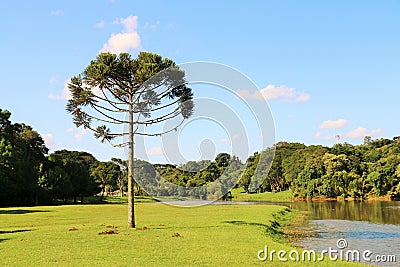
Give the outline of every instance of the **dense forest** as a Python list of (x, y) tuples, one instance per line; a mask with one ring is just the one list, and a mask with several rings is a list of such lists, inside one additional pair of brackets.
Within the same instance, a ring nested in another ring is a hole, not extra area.
[[(135, 160), (135, 179), (142, 183), (158, 181), (153, 185), (147, 185), (144, 191), (140, 185), (135, 184), (135, 195), (148, 194), (158, 196), (179, 195), (179, 192), (170, 192), (167, 186), (162, 186), (165, 181), (185, 187), (197, 187), (218, 180), (209, 193), (199, 188), (194, 197), (206, 199), (211, 193), (217, 195), (233, 185), (223, 182), (235, 180), (235, 187), (242, 187), (249, 193), (292, 190), (293, 197), (300, 198), (325, 197), (334, 198), (339, 196), (364, 198), (369, 197), (385, 197), (400, 198), (400, 140), (397, 136), (393, 140), (385, 139), (373, 140), (366, 136), (363, 144), (355, 146), (345, 143), (329, 147), (282, 142), (278, 143), (273, 147), (249, 157), (246, 162), (241, 162), (237, 157), (221, 152), (214, 160), (190, 161), (180, 166), (168, 164), (152, 164), (139, 160)], [(126, 191), (127, 177), (127, 161), (114, 158), (107, 162), (98, 161), (94, 156), (86, 152), (62, 150), (48, 154), (48, 149), (40, 135), (29, 126), (21, 123), (10, 122), (11, 112), (0, 110), (0, 206), (19, 205), (33, 205), (82, 200), (85, 196), (117, 194), (122, 195)], [(266, 162), (262, 155), (275, 150), (274, 162)], [(264, 181), (258, 188), (251, 188), (251, 182), (257, 176)]]
[[(264, 192), (291, 189), (295, 198), (308, 198), (320, 196), (334, 198), (339, 196), (346, 197), (381, 197), (386, 196), (397, 199), (400, 195), (400, 140), (396, 136), (393, 140), (385, 139), (373, 140), (367, 136), (362, 145), (353, 146), (347, 143), (335, 145), (331, 148), (320, 146), (306, 146), (302, 144), (281, 142), (277, 144), (275, 158), (270, 171), (263, 183), (258, 190)], [(257, 153), (254, 160), (257, 160)], [(242, 183), (245, 187), (247, 183)]]

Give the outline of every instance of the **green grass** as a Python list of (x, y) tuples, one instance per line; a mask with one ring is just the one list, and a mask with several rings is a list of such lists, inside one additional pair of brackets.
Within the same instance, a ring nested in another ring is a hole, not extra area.
[[(138, 227), (147, 227), (149, 230), (135, 230), (126, 228), (126, 214), (127, 206), (122, 204), (102, 205), (77, 205), (19, 208), (0, 208), (0, 266), (266, 266), (304, 266), (304, 263), (259, 262), (256, 253), (267, 245), (271, 249), (293, 249), (290, 245), (278, 240), (275, 236), (268, 235), (266, 230), (277, 217), (275, 214), (281, 213), (279, 220), (282, 220), (282, 211), (285, 207), (266, 205), (211, 205), (199, 207), (177, 207), (156, 203), (144, 203), (135, 205)], [(120, 234), (114, 235), (98, 235), (99, 232), (111, 229), (106, 226), (116, 226)], [(344, 263), (323, 262), (322, 266), (345, 266)], [(287, 216), (294, 216), (295, 212), (289, 212)], [(319, 264), (307, 264), (307, 266), (320, 266)], [(177, 232), (182, 237), (173, 237)], [(68, 231), (75, 227), (77, 231)]]
[(292, 193), (290, 190), (279, 192), (274, 193), (272, 192), (268, 192), (256, 194), (249, 194), (245, 192), (243, 188), (235, 188), (237, 189), (232, 189), (231, 192), (233, 197), (232, 201), (245, 202), (291, 202), (292, 198)]
[[(103, 202), (101, 203), (110, 204), (121, 204), (128, 203), (128, 200), (126, 196), (121, 197), (119, 196), (104, 196), (102, 200)], [(152, 197), (144, 196), (135, 196), (135, 203), (140, 203), (155, 202), (155, 201)], [(96, 204), (100, 203), (100, 197), (98, 196), (93, 196), (91, 197), (87, 197), (84, 199), (84, 203), (91, 204)]]

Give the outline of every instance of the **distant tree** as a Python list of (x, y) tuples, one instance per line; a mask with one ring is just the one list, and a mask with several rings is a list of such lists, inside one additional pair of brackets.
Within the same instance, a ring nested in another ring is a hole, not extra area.
[[(193, 110), (192, 93), (185, 80), (185, 73), (177, 67), (172, 60), (163, 58), (155, 53), (141, 52), (136, 59), (126, 53), (122, 53), (118, 56), (110, 53), (102, 53), (86, 67), (82, 75), (72, 78), (69, 87), (72, 96), (67, 105), (67, 111), (73, 115), (74, 122), (77, 127), (82, 126), (93, 131), (102, 142), (108, 141), (114, 146), (121, 147), (128, 146), (128, 228), (135, 228), (134, 209), (134, 135), (157, 136), (175, 130), (175, 128), (159, 132), (150, 133), (144, 130), (146, 126), (160, 123), (182, 115), (182, 121), (190, 116)], [(127, 137), (127, 141), (119, 144), (112, 143), (113, 139), (118, 137)], [(116, 126), (127, 126), (127, 131), (112, 132)]]
[(114, 191), (114, 190), (117, 186), (118, 179), (121, 177), (121, 171), (120, 166), (115, 163), (111, 161), (107, 162), (100, 162), (94, 166), (91, 170), (91, 174), (94, 178), (95, 181), (101, 189), (101, 201), (105, 193), (107, 196), (109, 192)]
[(216, 162), (218, 167), (223, 167), (223, 168), (228, 166), (230, 162), (231, 158), (231, 156), (227, 153), (221, 153), (216, 156), (215, 161)]
[(128, 182), (124, 180), (127, 180), (127, 168), (128, 170), (127, 162), (123, 160), (116, 158), (112, 158), (111, 161), (116, 164), (120, 167), (120, 174), (118, 178), (117, 184), (119, 189), (120, 196), (122, 197), (124, 194), (124, 188), (127, 183)]
[(147, 195), (147, 193), (157, 193), (157, 188), (154, 186), (159, 185), (157, 180), (156, 179), (156, 172), (154, 168), (151, 163), (148, 162), (143, 160), (135, 160), (135, 170), (134, 177), (135, 181), (139, 181), (140, 179), (140, 183), (147, 189), (150, 189), (154, 191), (150, 192), (146, 192), (140, 187), (138, 183), (135, 184), (136, 188), (135, 192), (140, 195)]
[(90, 170), (98, 161), (90, 154), (86, 152), (59, 150), (48, 156), (47, 173), (41, 181), (42, 187), (48, 190), (56, 198), (61, 198), (66, 202), (69, 197), (73, 198), (74, 203), (78, 202), (76, 197), (80, 197), (82, 202), (84, 196), (90, 196), (98, 192), (95, 182), (92, 178)]
[(371, 144), (374, 148), (380, 148), (387, 145), (391, 144), (393, 141), (388, 139), (382, 138), (381, 139), (375, 140), (372, 141)]
[[(248, 158), (246, 162), (246, 168), (240, 178), (238, 182), (238, 185), (242, 187), (243, 187), (246, 192), (249, 192), (250, 188), (251, 181), (255, 173), (257, 165), (258, 165), (260, 157), (260, 155), (257, 151), (256, 153)], [(250, 189), (253, 190), (253, 188)]]
[(370, 136), (365, 136), (364, 139), (364, 144), (365, 146), (371, 144), (372, 141), (372, 137)]

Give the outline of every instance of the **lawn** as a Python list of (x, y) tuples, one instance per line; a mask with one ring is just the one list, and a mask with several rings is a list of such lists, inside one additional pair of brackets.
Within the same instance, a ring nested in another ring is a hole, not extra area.
[(292, 193), (290, 190), (279, 192), (269, 192), (254, 194), (247, 194), (243, 188), (236, 188), (231, 190), (232, 196), (232, 201), (245, 202), (288, 202), (292, 201)]
[[(317, 264), (285, 262), (260, 262), (257, 258), (257, 252), (267, 245), (271, 249), (278, 250), (282, 249), (291, 250), (291, 246), (265, 233), (274, 214), (280, 213), (285, 207), (266, 205), (211, 205), (199, 207), (176, 207), (158, 203), (141, 203), (136, 205), (136, 211), (138, 227), (147, 230), (134, 230), (126, 228), (126, 216), (127, 206), (123, 204), (53, 206), (21, 208), (0, 208), (0, 266), (266, 266), (321, 266)], [(342, 262), (334, 263), (324, 261), (323, 266), (345, 266)], [(99, 235), (100, 232), (117, 230), (120, 234)], [(293, 217), (297, 212), (288, 212), (286, 218)]]

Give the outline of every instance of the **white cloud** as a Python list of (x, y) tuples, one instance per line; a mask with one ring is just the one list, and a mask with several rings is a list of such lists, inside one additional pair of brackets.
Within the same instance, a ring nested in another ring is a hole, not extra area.
[(340, 119), (336, 120), (327, 120), (323, 122), (320, 126), (321, 129), (341, 129), (345, 127), (347, 125), (348, 121), (345, 119)]
[(84, 128), (72, 128), (72, 127), (65, 130), (65, 133), (72, 134), (74, 138), (77, 142), (80, 142), (85, 134), (86, 134), (87, 130)]
[(294, 88), (290, 88), (284, 85), (276, 86), (271, 84), (260, 90), (252, 94), (247, 90), (238, 90), (237, 93), (241, 97), (249, 99), (264, 100), (276, 100), (296, 102), (304, 102), (309, 100), (311, 96), (307, 93), (301, 92), (296, 91)]
[(125, 27), (125, 32), (130, 33), (135, 32), (137, 28), (137, 24), (138, 17), (136, 16), (129, 16), (125, 18), (119, 18), (119, 21), (115, 23), (118, 24), (123, 24)]
[(58, 82), (58, 80), (56, 76), (51, 76), (49, 79), (48, 83), (51, 84), (53, 84)]
[(319, 131), (313, 135), (313, 138), (316, 139), (321, 139), (326, 141), (330, 141), (335, 139), (336, 137), (336, 135), (326, 135), (322, 132)]
[(84, 128), (83, 128), (80, 130), (74, 131), (74, 137), (76, 141), (80, 142), (85, 134), (86, 133), (86, 129)]
[(358, 127), (358, 128), (346, 134), (345, 137), (350, 138), (359, 138), (363, 137), (367, 135), (367, 129), (363, 127)]
[[(56, 94), (50, 93), (48, 96), (49, 99), (56, 100), (70, 100), (72, 97), (71, 93), (68, 87), (68, 85), (71, 81), (71, 79), (69, 79), (64, 82), (64, 87), (60, 94)], [(94, 88), (92, 92), (94, 93), (92, 94), (99, 96), (103, 96), (103, 94), (99, 88)]]
[(103, 20), (102, 20), (94, 25), (96, 26), (94, 27), (101, 29), (102, 27), (103, 29), (105, 25), (105, 21)]
[(122, 52), (127, 52), (131, 49), (136, 49), (140, 47), (140, 38), (138, 34), (136, 33), (120, 33), (116, 34), (112, 34), (107, 43), (103, 45), (103, 48), (99, 51), (102, 52), (109, 52), (113, 53), (118, 54)]
[(129, 16), (125, 18), (117, 18), (112, 24), (120, 24), (124, 25), (124, 30), (120, 33), (112, 33), (106, 44), (104, 44), (100, 52), (109, 52), (113, 53), (118, 54), (122, 52), (127, 52), (133, 49), (140, 49), (141, 45), (140, 41), (140, 37), (137, 31), (137, 24), (138, 16)]
[(69, 84), (71, 80), (69, 79), (64, 82), (64, 87), (61, 93), (62, 94), (57, 95), (50, 93), (52, 94), (49, 94), (48, 98), (54, 100), (67, 100), (71, 99), (71, 93), (68, 87), (68, 83)]
[(223, 138), (222, 137), (221, 142), (226, 143), (230, 143), (235, 141), (239, 139), (240, 136), (236, 134), (234, 135), (230, 138)]
[(379, 129), (372, 130), (369, 134), (369, 136), (373, 137), (378, 135), (382, 133), (382, 129), (378, 128)]
[(147, 155), (153, 156), (162, 155), (164, 154), (163, 149), (160, 147), (153, 147), (147, 151)]
[(59, 16), (63, 14), (63, 11), (61, 10), (53, 10), (52, 12), (51, 10), (51, 15), (54, 16)]
[(322, 135), (322, 133), (320, 132), (318, 132), (312, 137), (316, 138), (320, 138)]
[(158, 28), (160, 25), (160, 21), (155, 22), (157, 23), (152, 24), (148, 23), (144, 23), (146, 24), (142, 27), (146, 30), (149, 29), (151, 30), (154, 30)]
[(352, 139), (363, 138), (366, 136), (371, 136), (371, 137), (379, 135), (382, 131), (380, 128), (368, 132), (367, 128), (361, 126), (346, 134), (345, 135), (346, 138)]
[(45, 143), (46, 147), (50, 148), (50, 149), (54, 147), (55, 145), (54, 137), (53, 134), (52, 134), (48, 133), (50, 134), (45, 134), (41, 135)]

